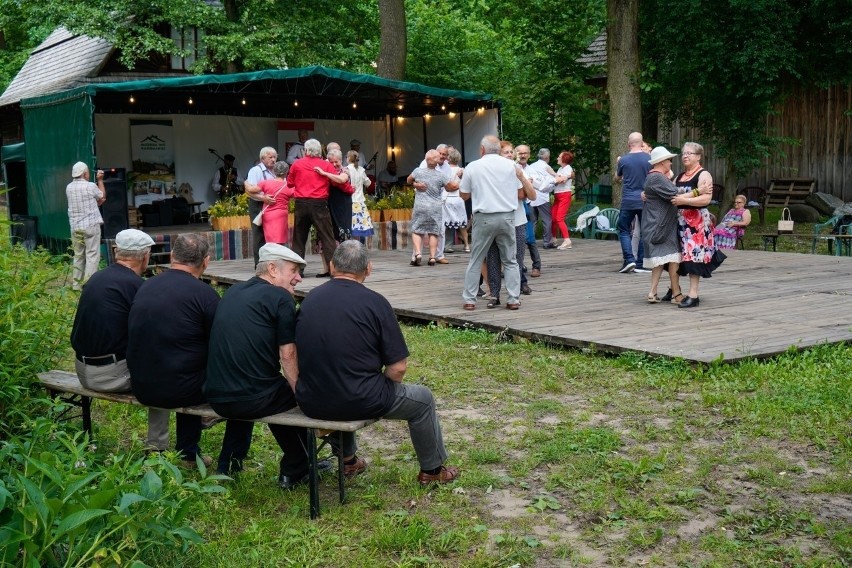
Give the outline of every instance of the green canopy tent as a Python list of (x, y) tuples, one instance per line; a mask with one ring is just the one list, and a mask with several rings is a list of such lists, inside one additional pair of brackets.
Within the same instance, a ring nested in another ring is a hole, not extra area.
[(65, 91), (21, 100), (20, 106), (23, 118), (27, 169), (27, 192), (30, 214), (39, 217), (39, 233), (43, 241), (54, 249), (65, 248), (69, 235), (64, 188), (70, 180), (70, 166), (77, 161), (83, 161), (94, 167), (97, 163), (94, 124), (94, 113), (107, 113), (141, 115), (160, 114), (215, 114), (233, 116), (292, 118), (326, 118), (344, 120), (384, 120), (387, 116), (421, 118), (428, 115), (471, 112), (496, 108), (499, 128), (500, 104), (490, 94), (433, 88), (429, 86), (315, 66), (288, 70), (272, 70), (224, 75), (206, 75), (112, 83), (93, 83)]

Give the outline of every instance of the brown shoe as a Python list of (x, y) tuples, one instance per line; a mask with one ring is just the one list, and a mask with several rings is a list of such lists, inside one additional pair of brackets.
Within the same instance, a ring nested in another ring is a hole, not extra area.
[(537, 268), (533, 268), (531, 272), (531, 277), (536, 278), (541, 276), (541, 273), (540, 269)]
[(520, 303), (507, 303), (506, 305), (506, 309), (511, 310), (518, 310), (520, 307)]
[(451, 483), (460, 476), (460, 470), (456, 467), (442, 466), (438, 474), (429, 474), (422, 471), (418, 474), (418, 480), (421, 486), (427, 486), (434, 483), (443, 484)]
[(476, 307), (476, 303), (466, 303), (463, 305), (463, 309), (467, 311), (474, 311)]
[[(203, 464), (208, 468), (213, 465), (213, 458), (210, 456), (199, 454), (198, 458), (199, 456)], [(183, 464), (184, 467), (193, 468), (197, 467), (196, 459), (181, 459), (180, 463)]]
[(348, 465), (344, 464), (343, 472), (346, 478), (351, 478), (356, 476), (362, 473), (366, 470), (367, 464), (363, 458), (356, 456), (356, 460), (355, 463)]
[(445, 258), (441, 258), (436, 261), (439, 264), (449, 264), (449, 261)]

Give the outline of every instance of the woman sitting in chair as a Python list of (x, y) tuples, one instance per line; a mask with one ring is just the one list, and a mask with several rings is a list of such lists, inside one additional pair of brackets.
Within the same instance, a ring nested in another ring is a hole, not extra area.
[(750, 211), (746, 208), (747, 200), (746, 195), (737, 195), (734, 204), (734, 208), (729, 210), (714, 230), (714, 238), (717, 248), (728, 249), (735, 249), (737, 240), (743, 237), (745, 232), (745, 227), (749, 225), (751, 220)]

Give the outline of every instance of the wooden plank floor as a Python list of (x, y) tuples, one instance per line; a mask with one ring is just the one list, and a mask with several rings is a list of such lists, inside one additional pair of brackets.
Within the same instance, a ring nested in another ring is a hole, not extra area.
[[(617, 241), (574, 239), (571, 251), (542, 250), (542, 277), (529, 280), (534, 294), (522, 297), (521, 310), (488, 309), (480, 299), (474, 312), (462, 310), (461, 290), (469, 254), (447, 254), (450, 264), (421, 267), (409, 267), (409, 251), (373, 251), (374, 272), (365, 284), (389, 299), (398, 316), (409, 319), (472, 326), (562, 345), (615, 353), (631, 350), (707, 363), (719, 358), (729, 362), (750, 357), (762, 358), (784, 352), (791, 345), (802, 347), (852, 340), (852, 257), (752, 251), (728, 251), (728, 260), (700, 286), (700, 307), (683, 310), (672, 304), (647, 304), (650, 274), (618, 274), (622, 255)], [(225, 284), (247, 280), (253, 273), (251, 261), (212, 261), (207, 272), (208, 279)], [(309, 256), (305, 279), (297, 288), (297, 297), (326, 281), (313, 276), (322, 269), (318, 256)], [(660, 283), (659, 296), (664, 295), (668, 284)], [(685, 291), (688, 285), (686, 277), (681, 280)], [(505, 302), (505, 289), (500, 298)]]

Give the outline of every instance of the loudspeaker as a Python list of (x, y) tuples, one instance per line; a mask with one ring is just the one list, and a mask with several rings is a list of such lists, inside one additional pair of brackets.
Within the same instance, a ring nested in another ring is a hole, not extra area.
[(128, 213), (127, 187), (125, 179), (125, 168), (105, 168), (104, 185), (106, 192), (106, 201), (101, 207), (102, 216), (104, 220), (103, 238), (114, 238), (118, 232), (129, 228)]

